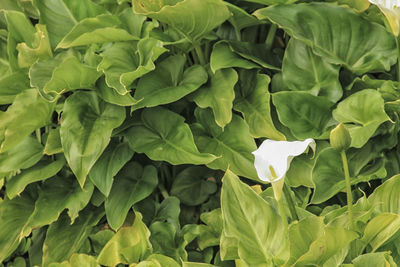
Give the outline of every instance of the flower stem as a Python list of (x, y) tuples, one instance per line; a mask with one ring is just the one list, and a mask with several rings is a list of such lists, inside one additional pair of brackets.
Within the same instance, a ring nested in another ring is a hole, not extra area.
[(280, 200), (277, 200), (278, 206), (281, 216), (284, 229), (285, 235), (288, 236), (288, 223), (286, 214), (285, 210), (283, 206), (282, 199), (278, 199)]
[(342, 150), (341, 153), (341, 157), (344, 171), (346, 184), (347, 200), (348, 212), (348, 216), (350, 224), (350, 230), (354, 230), (353, 211), (352, 196), (350, 178), (348, 164), (347, 158), (345, 150)]
[(289, 187), (285, 184), (284, 184), (283, 188), (283, 192), (286, 199), (286, 201), (288, 205), (292, 220), (299, 220), (298, 214), (297, 214), (293, 198), (292, 198)]
[(279, 210), (281, 217), (284, 229), (285, 235), (288, 236), (288, 223), (286, 214), (282, 201), (282, 187), (284, 183), (284, 181), (282, 178), (280, 181), (274, 182), (271, 183), (276, 201), (277, 201)]
[(267, 50), (270, 50), (272, 47), (275, 37), (275, 36), (277, 29), (277, 25), (275, 24), (271, 24), (266, 40), (266, 42), (265, 40)]

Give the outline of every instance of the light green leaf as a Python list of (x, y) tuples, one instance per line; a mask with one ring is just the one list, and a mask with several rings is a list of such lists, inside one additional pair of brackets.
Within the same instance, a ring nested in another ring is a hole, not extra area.
[(339, 66), (328, 63), (321, 57), (314, 54), (311, 48), (302, 42), (292, 38), (287, 46), (283, 60), (282, 69), (283, 80), (288, 88), (294, 91), (307, 91), (314, 95), (323, 96), (327, 97), (331, 101), (335, 103), (342, 97), (342, 88), (339, 82)]
[(110, 143), (100, 157), (96, 162), (89, 173), (89, 178), (100, 191), (107, 197), (109, 194), (113, 183), (114, 177), (121, 169), (132, 157), (134, 153), (129, 147), (128, 143), (124, 142), (120, 143), (112, 139)]
[(55, 48), (60, 41), (78, 22), (85, 18), (91, 17), (95, 17), (106, 12), (103, 8), (95, 4), (90, 0), (71, 1), (61, 0), (34, 0), (34, 4), (40, 13), (39, 24), (45, 24), (49, 33), (52, 48)]
[(176, 176), (173, 181), (170, 192), (171, 195), (178, 197), (183, 204), (191, 206), (196, 206), (201, 204), (207, 200), (211, 194), (214, 194), (217, 190), (217, 184), (213, 181), (206, 179), (212, 177), (213, 173), (208, 169), (201, 166), (192, 166), (185, 169), (178, 174)]
[(104, 43), (113, 42), (134, 40), (138, 40), (139, 38), (130, 34), (126, 30), (122, 28), (122, 22), (115, 16), (107, 14), (103, 14), (93, 18), (86, 18), (82, 20), (72, 28), (70, 32), (64, 36), (64, 37), (57, 45), (56, 49), (63, 48), (68, 48), (78, 46), (89, 45), (95, 43)]
[[(3, 113), (0, 113), (0, 153), (7, 151), (16, 146), (35, 130), (51, 123), (51, 117), (54, 111), (55, 105), (47, 102), (41, 98), (37, 91), (33, 89), (28, 89), (17, 95), (12, 105), (8, 107), (7, 111)], [(20, 126), (24, 124), (24, 128)]]
[(213, 154), (200, 153), (197, 148), (194, 142), (192, 133), (188, 125), (184, 123), (183, 117), (169, 110), (160, 107), (144, 109), (141, 115), (142, 125), (134, 126), (125, 131), (125, 135), (131, 147), (135, 152), (144, 153), (153, 160), (163, 160), (175, 165), (178, 164), (208, 164), (216, 158)]
[(26, 195), (23, 196), (12, 199), (14, 200), (5, 199), (0, 201), (0, 262), (2, 262), (17, 248), (20, 241), (20, 235), (25, 224), (27, 219), (28, 219), (34, 208), (34, 202), (31, 198)]
[(7, 45), (7, 51), (9, 63), (12, 70), (18, 70), (20, 67), (18, 63), (17, 46), (18, 43), (25, 43), (32, 47), (35, 33), (35, 29), (32, 25), (28, 18), (22, 12), (16, 11), (6, 10), (8, 11), (3, 11), (6, 19), (8, 32)]
[(212, 162), (207, 164), (207, 167), (214, 169), (227, 170), (228, 168), (238, 175), (255, 180), (259, 180), (254, 165), (254, 156), (250, 153), (257, 149), (254, 139), (251, 137), (248, 126), (243, 119), (236, 115), (233, 115), (232, 120), (223, 130), (215, 123), (211, 110), (195, 109), (195, 115), (198, 121), (201, 125), (202, 130), (195, 134), (196, 143), (201, 151), (213, 154), (219, 157)]
[(238, 252), (240, 259), (250, 266), (273, 266), (276, 260), (285, 260), (288, 256), (287, 242), (284, 231), (281, 218), (269, 204), (248, 186), (241, 182), (237, 176), (228, 170), (223, 179), (223, 183), (221, 195), (221, 206), (224, 225), (224, 230), (228, 236), (232, 236), (238, 240)]
[(20, 143), (13, 148), (6, 152), (0, 153), (0, 173), (6, 173), (16, 171), (20, 169), (25, 169), (30, 167), (37, 163), (43, 156), (43, 146), (38, 142), (36, 138), (32, 136), (28, 136)]
[(339, 103), (337, 107), (333, 112), (333, 116), (338, 122), (351, 123), (346, 125), (352, 138), (351, 147), (361, 148), (373, 135), (378, 127), (384, 122), (391, 119), (386, 113), (384, 107), (384, 101), (381, 95), (378, 91), (371, 89), (365, 89), (351, 95)]
[(58, 127), (54, 129), (50, 129), (49, 132), (45, 146), (43, 153), (47, 155), (52, 155), (56, 154), (61, 153), (63, 152), (60, 135), (60, 128)]
[(120, 263), (126, 264), (139, 262), (139, 260), (144, 259), (147, 253), (151, 252), (152, 248), (151, 244), (149, 240), (150, 232), (146, 226), (142, 221), (142, 215), (139, 213), (135, 213), (136, 217), (133, 225), (129, 227), (124, 227), (119, 230), (104, 247), (98, 256), (97, 260), (100, 264), (108, 266), (115, 266)]
[(16, 96), (25, 90), (31, 87), (30, 86), (29, 78), (25, 71), (18, 71), (0, 78), (0, 105), (9, 104), (11, 104), (14, 100)]
[[(290, 250), (290, 259), (288, 262), (288, 266), (327, 266), (325, 264), (331, 260), (336, 254), (341, 252), (343, 249), (347, 250), (348, 243), (357, 238), (357, 233), (341, 228), (336, 228), (323, 225), (323, 217), (312, 217), (308, 217), (290, 226), (289, 230)], [(340, 262), (336, 262), (335, 266), (342, 263)]]
[(46, 267), (53, 262), (61, 262), (70, 258), (72, 254), (77, 252), (94, 229), (94, 227), (104, 215), (104, 212), (101, 208), (93, 211), (89, 209), (84, 209), (72, 225), (70, 219), (66, 213), (62, 213), (58, 220), (49, 226), (43, 246), (43, 254), (42, 263), (44, 267)]
[(13, 177), (7, 181), (7, 186), (6, 191), (7, 197), (11, 199), (22, 193), (26, 186), (31, 183), (39, 181), (45, 180), (54, 176), (58, 173), (65, 164), (65, 160), (63, 156), (55, 161), (45, 160), (41, 161), (37, 164), (32, 167), (22, 171), (21, 173)]
[(238, 80), (238, 76), (236, 72), (233, 68), (218, 70), (213, 74), (211, 76), (209, 83), (202, 87), (196, 92), (194, 96), (194, 100), (199, 107), (204, 108), (210, 107), (213, 111), (216, 123), (223, 129), (232, 119), (232, 113), (233, 101), (235, 97), (234, 86)]
[(381, 185), (375, 189), (373, 193), (370, 195), (369, 200), (376, 205), (377, 205), (377, 209), (381, 212), (388, 212), (398, 214), (400, 214), (400, 194), (398, 191), (400, 188), (400, 175), (395, 175), (386, 181)]
[(327, 127), (331, 124), (331, 109), (334, 104), (325, 98), (312, 95), (308, 93), (299, 91), (286, 91), (273, 94), (272, 99), (278, 113), (279, 120), (290, 129), (294, 136), (299, 139), (314, 138), (318, 138), (325, 132)]
[(158, 64), (156, 70), (144, 76), (139, 81), (134, 96), (137, 99), (141, 99), (141, 101), (132, 106), (132, 111), (145, 107), (152, 107), (177, 101), (178, 100), (199, 88), (203, 84), (207, 81), (208, 76), (204, 68), (199, 65), (194, 65), (184, 70), (184, 67), (186, 60), (185, 56), (179, 55), (174, 55), (167, 58)]
[[(313, 51), (318, 55), (323, 57), (326, 61), (335, 64), (339, 64), (358, 74), (372, 71), (387, 70), (396, 62), (394, 37), (381, 26), (365, 19), (360, 16), (353, 13), (350, 9), (325, 3), (304, 3), (294, 5), (281, 5), (273, 6), (257, 10), (254, 15), (260, 19), (268, 19), (282, 27), (288, 34), (312, 47)], [(305, 17), (313, 23), (304, 28), (303, 20)]]
[(363, 237), (361, 239), (366, 246), (368, 244), (371, 248), (371, 252), (374, 252), (381, 246), (389, 239), (397, 233), (400, 228), (400, 215), (391, 213), (384, 212), (379, 214), (373, 218), (369, 221), (365, 228)]
[(143, 261), (138, 264), (137, 267), (142, 267), (153, 266), (153, 265), (147, 265), (143, 264), (146, 262), (148, 264), (153, 264), (157, 267), (159, 266), (166, 267), (180, 267), (181, 265), (171, 258), (161, 254), (153, 254), (146, 258), (146, 261)]
[(249, 126), (250, 134), (255, 138), (266, 137), (275, 140), (286, 140), (286, 137), (275, 128), (271, 115), (270, 100), (270, 94), (268, 90), (268, 86), (270, 82), (270, 78), (266, 75), (261, 74), (257, 74), (256, 79), (253, 83), (252, 89), (250, 92), (246, 93), (240, 97), (236, 97), (234, 104), (234, 109), (242, 113), (246, 122)]
[(233, 51), (229, 45), (229, 44), (224, 41), (218, 41), (213, 47), (210, 58), (210, 68), (213, 73), (220, 69), (236, 67), (247, 69), (259, 68), (259, 65), (240, 56)]
[(209, 264), (205, 263), (191, 262), (182, 262), (182, 267), (216, 267), (216, 265)]
[(139, 101), (135, 99), (134, 99), (129, 92), (124, 95), (119, 94), (115, 89), (111, 88), (106, 84), (105, 79), (103, 76), (102, 78), (100, 78), (96, 85), (97, 85), (97, 93), (98, 93), (100, 98), (101, 98), (105, 101), (112, 104), (122, 106), (131, 106), (136, 103)]
[(125, 118), (125, 110), (121, 107), (106, 103), (100, 100), (97, 96), (95, 92), (86, 92), (80, 91), (67, 98), (65, 102), (62, 117), (62, 121), (60, 131), (61, 141), (67, 161), (82, 187), (90, 170), (103, 152), (110, 141), (111, 133), (113, 129), (121, 125)]
[(224, 22), (230, 15), (229, 10), (221, 0), (178, 0), (165, 2), (161, 0), (154, 1), (144, 0), (137, 1), (132, 1), (133, 9), (135, 13), (147, 16), (158, 20), (175, 28), (187, 38), (192, 41), (196, 41), (209, 32)]
[(69, 262), (65, 261), (61, 263), (52, 263), (47, 267), (73, 267), (77, 266), (84, 267), (100, 267), (100, 266), (97, 262), (95, 257), (89, 255), (83, 254), (78, 254), (74, 253), (69, 260)]
[(98, 66), (98, 70), (104, 72), (106, 77), (106, 82), (108, 86), (114, 88), (119, 94), (123, 95), (127, 94), (130, 90), (129, 86), (137, 79), (147, 73), (155, 69), (154, 61), (162, 54), (168, 50), (163, 47), (162, 42), (151, 38), (146, 38), (136, 42), (124, 42), (116, 43), (107, 49), (102, 54), (102, 60)]
[(390, 255), (390, 252), (378, 252), (376, 253), (369, 253), (363, 254), (359, 256), (353, 260), (354, 267), (371, 267), (384, 266), (393, 267), (397, 266), (393, 259)]
[(41, 95), (49, 101), (55, 101), (57, 96), (63, 93), (77, 89), (90, 89), (94, 87), (96, 80), (102, 75), (94, 67), (81, 63), (79, 59), (74, 55), (72, 51), (60, 54), (53, 58), (48, 60), (36, 62), (30, 69), (29, 74), (32, 87), (36, 87), (40, 91)]
[(247, 2), (256, 3), (264, 5), (268, 5), (281, 4), (288, 4), (293, 3), (299, 1), (297, 0), (246, 0)]
[(20, 68), (28, 68), (34, 64), (38, 59), (43, 60), (50, 58), (53, 56), (48, 35), (47, 30), (45, 25), (36, 24), (35, 27), (36, 31), (33, 38), (31, 46), (24, 42), (18, 44), (16, 48), (18, 51), (18, 64)]
[(213, 210), (209, 212), (202, 213), (200, 216), (201, 221), (207, 225), (202, 225), (198, 239), (199, 248), (203, 250), (208, 247), (212, 246), (216, 246), (220, 245), (221, 233), (222, 235), (223, 227), (222, 213), (220, 208)]
[(38, 192), (39, 196), (35, 203), (35, 208), (30, 216), (26, 221), (25, 225), (21, 234), (21, 238), (30, 234), (32, 230), (52, 223), (57, 220), (64, 209), (68, 209), (68, 214), (71, 219), (72, 224), (78, 216), (78, 212), (82, 210), (88, 203), (91, 197), (93, 190), (93, 184), (87, 183), (84, 189), (80, 188), (78, 183), (64, 177), (56, 177), (45, 182), (39, 190)]
[(152, 193), (158, 183), (157, 169), (150, 165), (145, 166), (144, 168), (136, 162), (131, 162), (126, 165), (117, 175), (113, 184), (109, 195), (105, 202), (105, 209), (107, 217), (107, 220), (112, 229), (117, 230), (122, 226), (129, 211), (134, 204), (144, 199)]

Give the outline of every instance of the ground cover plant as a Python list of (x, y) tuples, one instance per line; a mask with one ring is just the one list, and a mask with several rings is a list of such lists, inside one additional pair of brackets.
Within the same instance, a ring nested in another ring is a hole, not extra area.
[(358, 267), (397, 266), (400, 262), (400, 51), (398, 37), (400, 29), (400, 3), (393, 1), (338, 0), (333, 1), (257, 0), (0, 0), (0, 266), (140, 266), (184, 267), (217, 266), (291, 266)]

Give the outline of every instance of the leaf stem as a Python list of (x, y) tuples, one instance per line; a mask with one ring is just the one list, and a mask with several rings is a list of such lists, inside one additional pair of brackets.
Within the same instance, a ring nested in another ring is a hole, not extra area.
[(298, 214), (297, 214), (293, 198), (292, 198), (289, 187), (285, 184), (284, 184), (283, 188), (283, 192), (287, 203), (288, 205), (292, 220), (299, 220)]
[(275, 24), (271, 24), (270, 28), (268, 32), (268, 34), (265, 41), (266, 46), (267, 50), (271, 50), (275, 37), (275, 36), (277, 29), (277, 25)]
[(39, 127), (38, 130), (37, 128), (35, 132), (38, 142), (41, 143), (42, 143), (41, 136), (41, 130)]
[(341, 153), (341, 157), (344, 171), (346, 184), (347, 199), (348, 213), (348, 217), (350, 224), (350, 230), (354, 230), (353, 211), (352, 194), (351, 187), (349, 171), (347, 158), (345, 150), (342, 150)]
[(206, 66), (206, 62), (204, 54), (200, 46), (201, 45), (197, 45), (197, 43), (194, 47), (198, 58), (200, 62), (200, 64), (204, 66), (205, 64)]
[(241, 41), (241, 32), (239, 28), (238, 30), (235, 26), (235, 32), (237, 41)]
[(162, 183), (158, 183), (158, 188), (160, 191), (160, 192), (164, 199), (168, 198), (169, 196), (169, 194), (166, 189)]

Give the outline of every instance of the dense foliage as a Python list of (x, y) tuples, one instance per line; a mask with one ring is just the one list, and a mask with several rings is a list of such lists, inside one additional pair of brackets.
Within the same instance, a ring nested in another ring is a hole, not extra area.
[[(400, 22), (397, 6), (392, 13), (365, 0), (309, 1), (279, 0), (0, 0), (0, 262), (0, 266), (183, 266), (187, 267), (208, 266), (349, 266), (360, 267), (395, 266), (400, 263), (400, 146), (398, 137), (400, 128), (400, 100), (398, 26)], [(288, 230), (270, 184), (258, 180), (252, 153), (264, 139), (293, 141), (314, 138), (317, 149), (294, 158), (284, 180), (286, 195), (283, 209), (289, 214), (291, 195), (299, 220), (290, 215)], [(330, 132), (340, 123), (339, 131), (349, 131), (351, 139), (335, 141), (338, 146), (351, 147), (346, 151), (352, 188), (353, 214), (349, 217), (345, 191), (346, 185), (342, 154), (329, 143)]]

